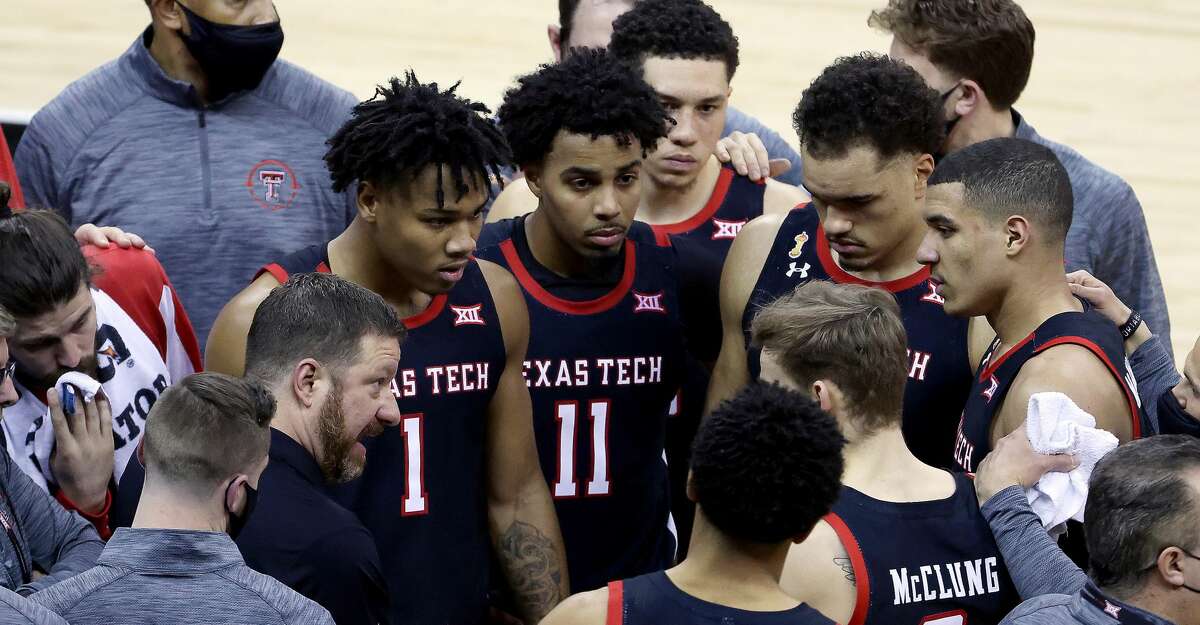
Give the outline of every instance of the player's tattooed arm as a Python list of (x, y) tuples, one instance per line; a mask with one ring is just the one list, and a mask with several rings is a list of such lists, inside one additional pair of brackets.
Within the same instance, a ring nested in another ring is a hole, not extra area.
[(507, 574), (514, 595), (522, 601), (524, 610), (532, 620), (526, 623), (539, 621), (564, 598), (562, 565), (556, 556), (554, 543), (535, 526), (517, 520), (499, 537), (497, 547), (498, 557)]
[(528, 315), (523, 296), (511, 275), (492, 263), (478, 261), (491, 290), (501, 324), (507, 355), (506, 365), (495, 385), (496, 390), (488, 409), (487, 448), (487, 488), (489, 525), (495, 549), (524, 622), (531, 625), (540, 622), (570, 592), (565, 552), (553, 501), (540, 467), (533, 430), (530, 398), (522, 373), (529, 332)]

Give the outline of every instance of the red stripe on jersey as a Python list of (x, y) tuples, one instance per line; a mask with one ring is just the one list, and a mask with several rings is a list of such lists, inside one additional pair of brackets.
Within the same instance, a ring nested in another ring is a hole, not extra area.
[(991, 377), (1000, 366), (1013, 354), (1019, 350), (1034, 338), (1034, 332), (1026, 337), (1009, 349), (997, 359), (989, 364), (980, 371), (979, 378), (981, 382)]
[(656, 234), (660, 233), (667, 235), (686, 233), (699, 227), (714, 216), (725, 199), (733, 179), (734, 173), (732, 169), (722, 167), (712, 194), (704, 207), (697, 213), (688, 219), (671, 224), (650, 225)]
[(254, 279), (256, 280), (265, 273), (271, 275), (278, 283), (283, 284), (287, 282), (289, 275), (287, 271), (280, 265), (273, 263), (265, 266), (255, 275)]
[(863, 625), (866, 620), (870, 605), (870, 598), (869, 575), (861, 549), (855, 537), (844, 521), (835, 513), (831, 512), (823, 518), (834, 530), (850, 558), (854, 573), (856, 589), (856, 601), (852, 616), (846, 625)]
[(1139, 413), (1136, 400), (1123, 377), (1104, 351), (1095, 343), (1083, 337), (1075, 336), (1063, 336), (1048, 341), (1037, 348), (1034, 353), (1039, 353), (1051, 347), (1064, 344), (1072, 344), (1084, 347), (1098, 357), (1107, 367), (1110, 372), (1118, 382), (1126, 397), (1130, 414), (1132, 429), (1132, 435), (1134, 439), (1141, 438)]
[(608, 584), (608, 603), (606, 625), (623, 625), (623, 581), (613, 581)]
[(841, 284), (855, 284), (878, 288), (894, 293), (900, 292), (914, 287), (928, 280), (930, 276), (930, 270), (928, 266), (924, 266), (915, 273), (905, 277), (890, 281), (880, 282), (866, 280), (853, 275), (842, 269), (834, 259), (825, 233), (822, 226), (818, 225), (816, 238), (817, 252), (819, 260), (824, 269), (830, 276), (833, 282)]
[(440, 315), (444, 308), (448, 299), (448, 294), (442, 294), (433, 298), (428, 307), (422, 312), (416, 315), (404, 319), (403, 322), (407, 330), (414, 330), (428, 323)]
[(102, 270), (93, 280), (95, 286), (108, 295), (130, 316), (157, 348), (161, 357), (166, 361), (168, 341), (166, 323), (159, 308), (165, 287), (171, 291), (175, 313), (175, 331), (195, 371), (202, 371), (199, 345), (189, 318), (161, 265), (151, 253), (136, 249), (122, 249), (113, 244), (107, 249), (86, 245), (81, 250), (87, 259)]
[(508, 264), (511, 271), (525, 290), (541, 303), (554, 310), (568, 314), (581, 315), (597, 314), (611, 309), (625, 297), (633, 284), (636, 272), (636, 247), (633, 241), (625, 240), (625, 260), (622, 278), (613, 290), (598, 299), (580, 302), (558, 298), (544, 289), (531, 275), (521, 261), (512, 240), (508, 239), (500, 243), (500, 249)]

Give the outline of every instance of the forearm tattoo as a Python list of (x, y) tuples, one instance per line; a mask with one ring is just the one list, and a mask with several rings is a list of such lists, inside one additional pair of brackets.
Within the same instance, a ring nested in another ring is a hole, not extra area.
[(510, 586), (518, 603), (526, 613), (525, 617), (536, 623), (564, 598), (561, 591), (562, 573), (553, 543), (535, 526), (519, 521), (515, 521), (499, 538), (497, 548), (499, 558), (506, 572)]

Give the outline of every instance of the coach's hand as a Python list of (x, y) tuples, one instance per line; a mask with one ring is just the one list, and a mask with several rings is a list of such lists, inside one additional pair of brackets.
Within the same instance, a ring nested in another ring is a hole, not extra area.
[(155, 255), (155, 250), (147, 244), (143, 238), (133, 233), (128, 233), (117, 227), (113, 226), (99, 227), (94, 224), (88, 223), (80, 226), (75, 232), (75, 239), (81, 245), (92, 245), (105, 249), (114, 243), (121, 249), (143, 249), (150, 253)]
[(1056, 472), (1068, 472), (1077, 467), (1079, 463), (1074, 455), (1052, 455), (1036, 453), (1030, 444), (1024, 424), (1018, 429), (999, 440), (992, 450), (982, 461), (976, 474), (974, 482), (979, 506), (983, 505), (994, 495), (1008, 487), (1016, 485), (1025, 488), (1031, 487), (1047, 473)]
[(715, 149), (715, 154), (720, 162), (730, 164), (739, 175), (746, 176), (755, 182), (766, 176), (774, 178), (788, 171), (791, 167), (791, 162), (787, 159), (770, 159), (766, 148), (757, 135), (736, 131), (720, 140)]
[(1116, 295), (1108, 285), (1083, 269), (1067, 274), (1068, 286), (1074, 295), (1085, 300), (1106, 318), (1118, 326), (1124, 324), (1128, 319), (1132, 311)]
[(102, 510), (106, 502), (109, 482), (113, 474), (114, 454), (111, 411), (108, 399), (99, 393), (91, 402), (84, 402), (82, 393), (76, 391), (74, 410), (65, 415), (57, 391), (51, 388), (47, 398), (55, 435), (55, 448), (50, 459), (51, 468), (64, 494), (83, 512), (96, 513)]

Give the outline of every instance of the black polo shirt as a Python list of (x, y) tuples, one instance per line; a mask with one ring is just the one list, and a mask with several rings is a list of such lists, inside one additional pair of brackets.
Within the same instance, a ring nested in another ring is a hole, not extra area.
[(325, 494), (323, 477), (316, 461), (302, 445), (272, 427), (269, 463), (260, 480), (257, 507), (236, 542), (249, 567), (275, 578), (329, 610), (338, 625), (389, 623), (389, 605), (387, 589), (374, 539), (353, 513), (336, 503)]

